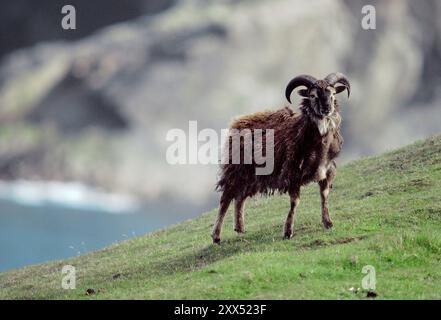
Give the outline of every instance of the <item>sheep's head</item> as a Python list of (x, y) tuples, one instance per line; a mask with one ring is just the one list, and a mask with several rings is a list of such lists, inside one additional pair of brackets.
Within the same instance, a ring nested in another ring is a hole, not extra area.
[(288, 83), (285, 94), (288, 101), (291, 103), (290, 97), (293, 90), (298, 87), (303, 86), (307, 88), (298, 91), (299, 95), (309, 100), (309, 106), (314, 114), (319, 117), (324, 117), (333, 113), (335, 106), (335, 95), (347, 89), (348, 98), (350, 94), (350, 83), (344, 75), (340, 73), (330, 73), (325, 79), (320, 80), (308, 75), (301, 75), (294, 78)]

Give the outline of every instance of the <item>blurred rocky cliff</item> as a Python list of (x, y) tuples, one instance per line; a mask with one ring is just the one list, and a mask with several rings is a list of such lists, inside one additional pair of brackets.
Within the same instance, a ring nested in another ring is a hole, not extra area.
[[(377, 30), (363, 30), (360, 25), (364, 1), (232, 0), (192, 0), (158, 1), (128, 1), (130, 6), (117, 6), (116, 1), (91, 1), (86, 10), (86, 1), (73, 1), (79, 17), (74, 35), (62, 30), (60, 9), (37, 10), (29, 1), (21, 8), (5, 6), (2, 11), (0, 81), (0, 179), (81, 181), (113, 191), (129, 192), (147, 198), (172, 195), (196, 202), (212, 194), (217, 172), (216, 166), (171, 166), (165, 162), (165, 151), (170, 143), (165, 140), (167, 130), (174, 128), (188, 129), (188, 120), (198, 120), (198, 128), (226, 128), (232, 116), (285, 105), (283, 90), (291, 77), (303, 72), (322, 77), (333, 71), (345, 72), (354, 86), (350, 101), (342, 95), (340, 101), (343, 107), (345, 146), (342, 160), (383, 151), (440, 131), (441, 39), (441, 1), (369, 1), (377, 10)], [(25, 26), (17, 25), (13, 14), (30, 21)]]

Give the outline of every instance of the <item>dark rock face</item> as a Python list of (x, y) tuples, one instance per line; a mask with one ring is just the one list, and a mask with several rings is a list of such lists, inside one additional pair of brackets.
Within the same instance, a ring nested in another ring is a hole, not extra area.
[[(132, 19), (148, 14), (155, 14), (172, 6), (176, 0), (96, 0), (92, 1), (72, 0), (67, 1), (61, 0), (42, 0), (38, 1), (20, 0), (2, 2), (0, 13), (0, 57), (16, 49), (31, 46), (42, 41), (65, 40), (73, 40), (82, 38), (105, 26)], [(66, 3), (72, 5), (76, 8), (77, 20), (77, 29), (66, 31), (60, 27), (62, 17), (61, 10)]]
[(32, 110), (26, 117), (27, 121), (34, 125), (52, 125), (56, 128), (58, 132), (65, 134), (74, 134), (88, 128), (93, 127), (109, 130), (120, 130), (129, 128), (129, 123), (120, 112), (115, 104), (100, 91), (91, 89), (85, 84), (83, 80), (79, 79), (69, 72)]

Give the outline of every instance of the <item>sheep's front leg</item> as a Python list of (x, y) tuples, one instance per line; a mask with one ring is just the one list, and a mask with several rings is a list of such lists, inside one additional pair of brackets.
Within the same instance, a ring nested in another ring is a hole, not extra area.
[(224, 194), (221, 197), (218, 214), (217, 217), (212, 233), (212, 237), (214, 245), (215, 244), (220, 244), (220, 236), (223, 222), (229, 206), (232, 200), (232, 199), (225, 197)]
[(295, 218), (296, 209), (299, 204), (300, 200), (300, 190), (299, 188), (289, 193), (291, 194), (290, 195), (290, 204), (291, 202), (290, 210), (287, 217), (284, 228), (284, 239), (288, 239), (292, 238), (293, 234), (293, 226)]
[(336, 171), (334, 166), (333, 166), (328, 170), (326, 178), (318, 182), (320, 189), (321, 202), (322, 220), (324, 228), (328, 229), (332, 228), (333, 224), (331, 219), (329, 215), (328, 204), (328, 198), (330, 191), (332, 187), (332, 182), (334, 178)]

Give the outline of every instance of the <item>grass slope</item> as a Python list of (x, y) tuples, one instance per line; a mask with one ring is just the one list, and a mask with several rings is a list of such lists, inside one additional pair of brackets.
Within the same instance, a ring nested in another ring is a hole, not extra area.
[[(222, 246), (213, 246), (209, 236), (214, 218), (214, 211), (199, 218), (86, 255), (66, 260), (28, 267), (0, 274), (0, 298), (88, 299), (129, 298), (154, 299), (204, 299), (208, 298), (279, 299), (327, 298), (334, 299), (359, 299), (367, 297), (363, 289), (355, 293), (348, 288), (360, 288), (363, 275), (362, 266), (371, 265), (376, 269), (378, 299), (405, 298), (441, 299), (441, 291), (441, 136), (438, 136), (380, 156), (365, 158), (340, 168), (331, 194), (330, 210), (334, 223), (333, 231), (324, 231), (321, 224), (318, 186), (312, 185), (303, 190), (295, 228), (295, 237), (290, 240), (282, 240), (282, 226), (290, 204), (287, 196), (278, 196), (248, 200), (245, 213), (247, 232), (244, 236), (236, 236), (232, 230), (232, 215), (230, 211), (226, 220)], [(66, 264), (75, 265), (77, 273), (76, 290), (61, 290), (62, 268)], [(95, 294), (86, 295), (88, 288), (94, 289)]]

